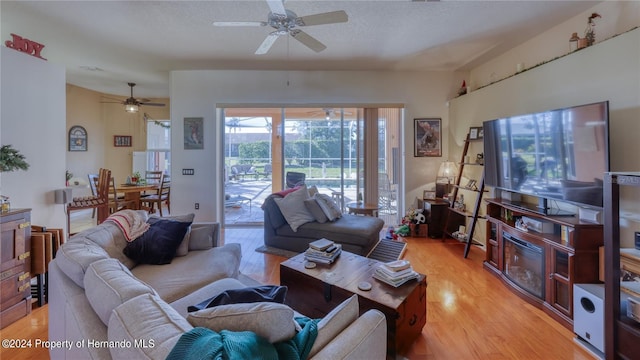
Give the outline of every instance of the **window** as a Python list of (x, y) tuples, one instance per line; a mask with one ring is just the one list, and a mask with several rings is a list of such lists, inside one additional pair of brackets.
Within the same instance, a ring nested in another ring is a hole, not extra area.
[(147, 146), (145, 170), (154, 171), (162, 171), (166, 173), (170, 173), (171, 155), (171, 146), (170, 144), (171, 140), (170, 121), (159, 121), (149, 119), (147, 122)]

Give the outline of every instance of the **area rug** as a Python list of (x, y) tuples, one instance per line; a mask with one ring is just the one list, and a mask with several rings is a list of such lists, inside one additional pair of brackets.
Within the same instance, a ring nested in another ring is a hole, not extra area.
[[(381, 239), (373, 250), (372, 250), (367, 257), (373, 259), (383, 262), (388, 262), (401, 259), (406, 249), (406, 243), (387, 239)], [(297, 252), (286, 250), (264, 245), (262, 245), (254, 250), (258, 252), (276, 255), (288, 258), (298, 255)]]
[(368, 258), (377, 260), (383, 262), (388, 262), (397, 260), (402, 258), (406, 249), (406, 243), (389, 239), (381, 239), (374, 249), (369, 253)]
[(263, 253), (271, 254), (289, 258), (293, 257), (299, 254), (299, 253), (292, 251), (287, 250), (273, 247), (264, 245), (261, 246), (255, 249), (255, 251)]

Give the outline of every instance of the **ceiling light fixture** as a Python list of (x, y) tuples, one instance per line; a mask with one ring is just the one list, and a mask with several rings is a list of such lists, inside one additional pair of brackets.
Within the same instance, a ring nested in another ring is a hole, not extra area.
[(137, 113), (139, 110), (139, 106), (136, 104), (125, 104), (125, 111), (129, 113)]

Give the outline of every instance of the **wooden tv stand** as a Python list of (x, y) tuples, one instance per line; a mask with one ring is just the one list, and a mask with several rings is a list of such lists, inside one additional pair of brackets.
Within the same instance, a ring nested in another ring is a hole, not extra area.
[[(550, 216), (541, 214), (516, 205), (507, 200), (499, 199), (487, 199), (486, 256), (484, 267), (500, 278), (522, 298), (541, 309), (569, 329), (573, 329), (573, 283), (599, 283), (599, 261), (598, 250), (603, 244), (603, 225), (582, 221), (576, 216)], [(525, 241), (543, 250), (544, 258), (543, 273), (541, 278), (543, 290), (542, 298), (535, 296), (505, 275), (505, 233), (512, 237)], [(548, 227), (544, 233), (516, 228), (516, 220), (522, 216), (544, 223)]]

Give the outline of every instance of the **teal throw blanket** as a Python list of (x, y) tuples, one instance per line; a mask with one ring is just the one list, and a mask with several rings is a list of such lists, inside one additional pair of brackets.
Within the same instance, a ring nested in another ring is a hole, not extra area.
[(235, 332), (223, 330), (218, 333), (207, 328), (197, 327), (182, 335), (168, 356), (166, 360), (190, 360), (221, 359), (238, 360), (253, 359), (276, 360), (280, 359), (287, 360), (307, 359), (317, 335), (317, 324), (319, 320), (313, 320), (305, 317), (295, 318), (302, 328), (292, 339), (274, 344), (270, 343), (265, 339), (252, 332), (247, 331)]

